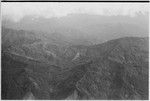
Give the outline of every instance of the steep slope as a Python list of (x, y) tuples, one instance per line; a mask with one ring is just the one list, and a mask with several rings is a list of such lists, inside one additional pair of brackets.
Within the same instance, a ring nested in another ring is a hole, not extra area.
[(147, 38), (126, 37), (128, 38), (123, 38), (110, 41), (107, 42), (100, 45), (93, 46), (89, 48), (89, 52), (88, 50), (87, 55), (89, 55), (89, 58), (93, 61), (91, 65), (90, 71), (78, 82), (76, 86), (81, 94), (80, 99), (148, 99), (148, 38)]
[[(39, 37), (36, 33), (28, 32), (30, 31), (19, 30), (15, 30), (3, 27), (2, 30), (2, 83), (3, 81), (2, 88), (2, 99), (65, 99), (68, 95), (72, 94), (69, 92), (65, 94), (63, 94), (64, 91), (68, 91), (69, 89), (73, 91), (74, 91), (76, 82), (84, 75), (85, 69), (82, 70), (82, 66), (76, 67), (80, 68), (81, 67), (81, 75), (82, 76), (78, 75), (80, 71), (77, 70), (69, 70), (67, 69), (76, 68), (74, 65), (80, 65), (78, 64), (72, 63), (70, 59), (64, 57), (69, 56), (65, 54), (66, 47), (70, 47), (68, 46), (63, 47), (61, 44), (58, 43), (62, 40), (56, 41), (60, 38), (54, 37), (55, 40), (51, 40), (52, 38), (48, 41), (42, 37)], [(73, 82), (72, 84), (68, 85), (68, 87), (60, 89), (61, 86), (65, 87), (65, 85), (69, 82)], [(68, 76), (65, 78), (66, 73)], [(69, 55), (70, 58), (73, 55)], [(59, 80), (56, 80), (56, 78), (59, 78)], [(59, 85), (56, 86), (55, 83)], [(84, 69), (85, 67), (86, 66), (83, 66)], [(63, 75), (61, 76), (59, 77), (59, 75)], [(63, 72), (66, 71), (65, 73)]]
[(32, 58), (26, 57), (11, 53), (5, 52), (3, 52), (2, 55), (2, 99), (64, 99), (70, 95), (71, 95), (74, 90), (76, 89), (76, 85), (77, 81), (81, 79), (86, 72), (89, 67), (89, 63), (79, 64), (77, 66), (73, 67), (68, 70), (62, 70), (62, 68), (57, 66), (52, 65), (42, 61), (36, 60)]
[(2, 45), (3, 49), (8, 48), (10, 48), (14, 46), (20, 46), (24, 44), (32, 44), (32, 43), (40, 41), (40, 39), (36, 37), (37, 36), (33, 33), (28, 31), (20, 30), (15, 30), (3, 27), (2, 28)]
[(39, 37), (38, 34), (26, 31), (15, 30), (4, 28), (2, 30), (2, 99), (106, 99), (104, 100), (113, 99), (148, 99), (148, 47), (148, 38), (130, 37), (126, 37), (118, 39), (108, 41), (104, 43), (100, 44), (87, 46), (83, 45), (74, 45), (64, 41), (59, 35), (53, 35), (53, 38), (45, 38), (46, 36)]
[(33, 98), (36, 99), (50, 99), (50, 95), (49, 95), (51, 87), (50, 84), (49, 79), (50, 81), (55, 73), (55, 75), (60, 72), (61, 68), (56, 66), (41, 62), (38, 61), (30, 58), (24, 57), (17, 55), (9, 53), (2, 53), (2, 99), (21, 99), (25, 98), (29, 94), (33, 94)]
[(54, 77), (55, 81), (56, 82), (57, 82), (54, 87), (55, 89), (55, 90), (52, 94), (52, 99), (58, 99), (56, 100), (65, 99), (73, 93), (76, 89), (76, 83), (84, 76), (88, 69), (89, 67), (90, 69), (90, 62), (88, 62), (83, 64), (78, 64), (77, 66), (73, 67), (69, 70), (62, 71), (60, 74), (56, 75), (55, 79)]
[(66, 48), (70, 46), (67, 41), (62, 41), (64, 40), (59, 38), (62, 38), (58, 35), (54, 35), (53, 37), (47, 36), (46, 36), (43, 34), (35, 33), (23, 30), (16, 30), (8, 28), (2, 27), (2, 51), (6, 51), (12, 53), (20, 55), (27, 57), (29, 57), (40, 61), (47, 62), (47, 63), (50, 62), (55, 65), (59, 66), (63, 68), (64, 66), (64, 68), (68, 67), (69, 61), (68, 63), (68, 59), (66, 60), (64, 52)]

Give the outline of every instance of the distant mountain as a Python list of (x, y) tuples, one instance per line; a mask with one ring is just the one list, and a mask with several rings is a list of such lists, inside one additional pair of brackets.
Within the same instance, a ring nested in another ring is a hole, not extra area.
[[(2, 27), (2, 50), (3, 52), (7, 52), (15, 54), (26, 57), (32, 58), (36, 60), (45, 62), (49, 63), (49, 62), (53, 64), (61, 67), (68, 68), (74, 64), (71, 59), (71, 58), (75, 57), (75, 54), (79, 51), (75, 51), (75, 53), (72, 53), (71, 47), (73, 46), (74, 48), (74, 44), (71, 43), (64, 39), (66, 38), (62, 36), (62, 37), (57, 34), (57, 33), (47, 36), (46, 36), (43, 34), (41, 34), (29, 31), (22, 30), (18, 30)], [(69, 53), (70, 51), (71, 53)]]
[(42, 32), (47, 33), (46, 35), (48, 36), (54, 33), (59, 35), (57, 36), (63, 36), (63, 39), (65, 36), (65, 40), (77, 45), (82, 44), (87, 45), (92, 44), (96, 44), (104, 42), (108, 40), (124, 37), (129, 36), (134, 37), (147, 37), (149, 28), (148, 21), (148, 14), (145, 14), (137, 13), (135, 17), (125, 16), (104, 16), (98, 15), (78, 14), (70, 14), (66, 16), (58, 18), (46, 18), (30, 16), (26, 16), (23, 18), (18, 22), (13, 22), (10, 20), (4, 18), (2, 24), (6, 27), (16, 29), (20, 29), (33, 31), (37, 33)]
[(56, 39), (56, 40), (49, 39), (49, 40), (47, 39), (43, 36), (38, 36), (38, 34), (32, 32), (21, 30), (16, 30), (8, 28), (3, 27), (2, 30), (2, 51), (5, 52), (9, 52), (11, 53), (20, 55), (25, 57), (29, 57), (37, 60), (47, 62), (45, 61), (50, 62), (54, 64), (58, 64), (59, 60), (60, 61), (64, 59), (61, 59), (61, 54), (63, 54), (63, 46), (60, 45), (63, 44), (65, 45), (66, 44), (60, 41), (59, 38), (57, 42), (57, 37), (52, 37)]

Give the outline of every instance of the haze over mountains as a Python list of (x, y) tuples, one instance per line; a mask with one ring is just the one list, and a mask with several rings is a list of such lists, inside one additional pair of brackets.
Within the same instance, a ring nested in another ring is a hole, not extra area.
[(149, 36), (148, 38), (149, 30), (149, 18), (148, 13), (137, 12), (135, 16), (115, 15), (108, 16), (104, 15), (72, 13), (65, 16), (47, 18), (40, 16), (24, 16), (23, 18), (16, 22), (10, 19), (9, 16), (3, 16), (2, 23), (2, 99), (19, 99), (30, 100), (34, 99), (57, 100), (137, 100), (148, 100), (148, 79), (149, 75), (148, 71), (149, 69), (148, 64), (149, 56)]
[(3, 26), (5, 26), (9, 28), (27, 30), (45, 34), (50, 35), (55, 35), (55, 37), (59, 37), (66, 38), (65, 40), (74, 40), (76, 39), (88, 41), (94, 44), (98, 42), (99, 43), (103, 42), (109, 40), (123, 37), (128, 36), (133, 36), (144, 37), (148, 36), (148, 30), (149, 32), (148, 25), (148, 14), (143, 14), (139, 12), (135, 17), (125, 16), (102, 16), (98, 15), (80, 14), (70, 14), (67, 16), (57, 18), (55, 17), (51, 18), (47, 18), (31, 16), (26, 16), (23, 18), (18, 22), (13, 22), (7, 19), (4, 19), (3, 22)]

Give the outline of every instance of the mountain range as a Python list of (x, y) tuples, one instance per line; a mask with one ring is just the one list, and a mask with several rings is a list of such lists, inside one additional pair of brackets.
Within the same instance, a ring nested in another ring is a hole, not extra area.
[(15, 100), (20, 99), (29, 100), (33, 99), (60, 100), (148, 100), (148, 79), (149, 75), (148, 71), (149, 51), (148, 23), (145, 15), (139, 15), (135, 17), (121, 16), (104, 16), (81, 14), (74, 15), (74, 14), (59, 18), (42, 18), (40, 17), (36, 18), (31, 16), (25, 17), (18, 22), (14, 22), (7, 19), (3, 19), (2, 28), (2, 70), (1, 68), (2, 76), (2, 99), (13, 99)]
[(116, 39), (118, 38), (131, 36), (132, 37), (136, 36), (137, 37), (148, 37), (149, 26), (148, 21), (149, 23), (149, 18), (148, 14), (143, 14), (139, 12), (133, 17), (120, 15), (116, 16), (93, 15), (87, 14), (70, 14), (66, 16), (61, 17), (43, 18), (45, 17), (35, 16), (25, 16), (20, 20), (18, 22), (14, 22), (7, 17), (4, 17), (2, 24), (4, 26), (8, 28), (11, 28), (20, 30), (24, 30), (33, 31), (37, 33), (43, 34), (47, 36), (53, 35), (51, 36), (54, 37), (61, 37), (62, 40), (65, 40), (77, 45), (82, 44), (86, 45), (97, 44), (104, 42), (108, 40)]

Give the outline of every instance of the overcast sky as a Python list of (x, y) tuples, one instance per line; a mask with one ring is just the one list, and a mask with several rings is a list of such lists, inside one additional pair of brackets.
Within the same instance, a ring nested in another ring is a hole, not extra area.
[(6, 15), (10, 16), (16, 21), (17, 21), (26, 15), (33, 15), (40, 16), (38, 15), (49, 18), (50, 17), (59, 17), (64, 16), (71, 13), (85, 13), (92, 14), (109, 15), (129, 15), (134, 16), (135, 12), (141, 11), (142, 12), (148, 12), (149, 5), (145, 3), (74, 3), (67, 3), (59, 2), (61, 3), (55, 2), (46, 2), (41, 3), (35, 2), (36, 3), (29, 2), (19, 3), (19, 2), (14, 3), (10, 2), (11, 3), (4, 3), (4, 2), (1, 4), (2, 8), (2, 16)]

